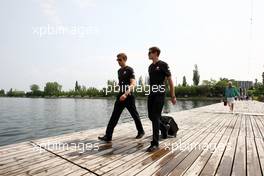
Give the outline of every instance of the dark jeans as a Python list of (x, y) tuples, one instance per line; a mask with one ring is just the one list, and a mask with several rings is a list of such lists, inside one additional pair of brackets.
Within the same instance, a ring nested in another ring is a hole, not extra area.
[(135, 98), (133, 95), (129, 95), (126, 99), (125, 101), (121, 102), (119, 99), (122, 94), (119, 94), (115, 102), (114, 109), (112, 113), (111, 117), (106, 130), (106, 136), (110, 139), (112, 139), (113, 132), (115, 127), (117, 124), (122, 112), (126, 107), (134, 120), (138, 133), (142, 133), (144, 132), (142, 124), (138, 113), (135, 104)]
[(166, 131), (166, 127), (162, 124), (160, 120), (163, 107), (165, 99), (165, 95), (161, 94), (150, 94), (148, 97), (148, 114), (149, 118), (152, 122), (153, 138), (152, 142), (151, 140), (151, 145), (155, 145), (158, 146), (159, 144), (159, 130)]

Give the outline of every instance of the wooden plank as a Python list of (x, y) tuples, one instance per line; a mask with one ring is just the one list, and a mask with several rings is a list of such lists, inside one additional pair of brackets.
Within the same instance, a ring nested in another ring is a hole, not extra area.
[[(202, 146), (207, 146), (205, 147), (211, 146), (208, 150), (204, 150), (204, 152), (205, 156), (207, 152), (212, 154), (210, 159), (207, 163), (205, 162), (206, 164), (203, 170), (201, 169), (204, 167), (201, 167), (197, 170), (202, 170), (202, 172), (200, 175), (208, 175), (212, 174), (207, 170), (208, 165), (212, 167), (213, 169), (217, 163), (217, 161), (219, 157), (219, 152), (221, 158), (221, 154), (222, 146), (216, 145), (219, 143), (225, 143), (227, 140), (231, 132), (228, 128), (229, 126), (229, 128), (233, 126), (236, 120), (236, 119), (233, 118), (229, 116), (229, 117), (225, 124), (222, 128), (217, 131), (216, 128), (213, 132), (213, 137), (210, 141), (203, 142)], [(190, 153), (187, 158), (186, 158), (168, 175), (181, 175), (185, 173), (193, 164), (196, 161), (199, 163), (199, 160), (197, 161), (197, 159), (201, 154), (202, 156), (203, 148), (202, 148)], [(197, 173), (191, 171), (188, 173)], [(200, 163), (200, 165), (204, 162)], [(216, 150), (218, 151), (213, 151)], [(213, 154), (211, 153), (214, 152)]]
[[(138, 173), (138, 175), (151, 174), (153, 174), (156, 170), (161, 168), (164, 165), (169, 162), (170, 162), (171, 158), (175, 157), (172, 155), (166, 155), (166, 156), (161, 158), (155, 162), (153, 163), (142, 171), (143, 172)], [(177, 150), (179, 151), (174, 151), (174, 153), (173, 151), (174, 155), (180, 154), (179, 153), (183, 151), (181, 150)], [(208, 134), (212, 133), (212, 130), (210, 133), (210, 130)], [(223, 121), (224, 119), (222, 118), (221, 120)]]
[[(232, 118), (231, 116), (232, 120), (228, 127), (226, 128), (224, 133), (223, 136), (219, 135), (216, 135), (214, 139), (210, 142), (209, 146), (213, 146), (208, 149), (204, 150), (201, 154), (188, 170), (183, 174), (186, 175), (199, 175), (202, 170), (204, 175), (208, 174), (209, 175), (215, 175), (209, 172), (214, 169), (212, 169), (212, 168), (217, 166), (222, 154), (226, 148), (226, 144), (229, 139), (230, 135), (232, 132), (237, 121), (237, 117)], [(207, 169), (206, 167), (210, 167), (211, 169)], [(219, 139), (219, 140), (216, 139), (220, 138)]]
[(251, 119), (250, 121), (251, 117), (252, 116), (245, 115), (246, 125), (246, 136), (249, 138), (254, 138), (254, 135), (251, 123)]
[[(28, 163), (20, 163), (22, 164), (12, 166), (4, 169), (0, 171), (0, 175), (3, 176), (8, 175), (17, 175), (19, 173), (26, 173), (24, 172), (31, 170), (29, 169), (37, 168), (39, 166), (44, 166), (39, 164), (46, 162), (48, 164), (49, 162), (56, 161), (61, 161), (63, 160), (58, 160), (55, 155), (51, 154), (48, 152), (43, 152), (41, 157), (42, 157), (45, 159), (40, 161), (31, 160), (32, 162), (31, 166), (30, 164), (29, 166)], [(25, 166), (26, 164), (26, 168)]]
[[(65, 172), (64, 167), (65, 164), (60, 165), (55, 167), (57, 168), (51, 169), (54, 173), (54, 170), (58, 170), (56, 171), (62, 170), (62, 172)], [(122, 141), (125, 143), (127, 141)], [(128, 132), (128, 131), (127, 130), (127, 132)], [(131, 142), (131, 141), (130, 140), (130, 142)], [(133, 142), (133, 141), (132, 140), (132, 142)], [(119, 144), (120, 144), (120, 143), (119, 142)]]
[[(180, 145), (185, 146), (187, 146), (186, 150), (178, 149), (175, 151), (167, 153), (166, 155), (160, 158), (156, 161), (154, 162), (158, 164), (158, 166), (153, 165), (153, 163), (146, 164), (142, 165), (138, 164), (134, 167), (131, 169), (130, 169), (123, 173), (124, 175), (130, 173), (128, 172), (134, 173), (138, 173), (139, 175), (143, 175), (147, 173), (151, 173), (152, 167), (157, 167), (157, 169), (161, 169), (160, 173), (161, 172), (163, 172), (162, 168), (167, 167), (169, 168), (165, 170), (167, 171), (174, 166), (172, 165), (175, 164), (177, 165), (177, 161), (178, 162), (184, 159), (190, 152), (191, 151), (204, 140), (209, 138), (214, 135), (212, 132), (215, 128), (219, 128), (224, 124), (225, 120), (221, 119), (220, 123), (217, 123), (216, 126), (213, 126), (209, 128), (205, 128), (204, 130), (199, 133), (197, 133), (188, 140), (183, 143), (180, 143)], [(143, 170), (144, 169), (143, 173), (139, 171)], [(166, 158), (166, 161), (164, 161), (164, 158)], [(160, 174), (162, 175), (166, 174), (164, 173)], [(211, 129), (211, 131), (209, 130), (207, 129)], [(149, 167), (146, 169), (144, 168)], [(190, 151), (188, 150), (189, 148), (190, 150)], [(156, 170), (155, 168), (154, 172)]]
[[(136, 165), (138, 164), (136, 163), (143, 162), (145, 166), (146, 164), (144, 163), (153, 161), (153, 157), (154, 158), (158, 159), (157, 156), (161, 157), (164, 153), (165, 155), (166, 150), (162, 149), (162, 148), (154, 153), (150, 154), (145, 152), (146, 147), (142, 150), (138, 151), (142, 154), (138, 156), (140, 157), (126, 157), (124, 158), (118, 163), (115, 162), (111, 164), (107, 167), (104, 167), (97, 171), (97, 173), (101, 174), (110, 175), (118, 175), (122, 173), (132, 167)], [(177, 139), (178, 137), (174, 140), (172, 142), (170, 139), (171, 144), (179, 144), (179, 142), (186, 142), (187, 140), (192, 141), (206, 129), (210, 127), (210, 125), (206, 126), (203, 123), (204, 128), (197, 131), (198, 130), (193, 130), (187, 133), (187, 136), (180, 138), (182, 140)], [(211, 120), (211, 125), (215, 125), (219, 124), (218, 122), (222, 119), (216, 119), (212, 121)], [(161, 147), (163, 143), (163, 141), (162, 140), (161, 143)], [(164, 146), (164, 148), (166, 147), (168, 146)]]
[(257, 117), (255, 116), (251, 116), (250, 120), (251, 120), (252, 129), (253, 129), (254, 138), (262, 138), (262, 135), (257, 124), (255, 118)]
[[(101, 163), (102, 164), (98, 163), (98, 165), (97, 162), (98, 160), (95, 161), (96, 163), (94, 164), (93, 165), (91, 161), (87, 162), (87, 160), (83, 165), (82, 163), (78, 161), (78, 163), (82, 165), (83, 166), (89, 166), (90, 169), (92, 166), (92, 169), (96, 169), (101, 166), (105, 164)], [(85, 157), (86, 158), (82, 158), (82, 160), (87, 158)], [(146, 145), (149, 145), (147, 142)], [(132, 150), (134, 150), (133, 148)]]
[[(75, 171), (71, 173), (64, 175), (67, 176), (85, 176), (83, 175), (88, 176), (88, 175), (91, 176), (96, 176), (96, 175), (90, 172), (89, 172), (82, 170), (77, 170), (79, 171)], [(56, 175), (55, 175), (53, 176), (58, 176)]]
[[(2, 170), (7, 167), (9, 167), (10, 169), (10, 167), (19, 163), (23, 163), (24, 165), (24, 162), (27, 162), (29, 165), (31, 162), (27, 160), (31, 160), (32, 157), (36, 159), (38, 159), (42, 156), (38, 156), (39, 154), (39, 152), (35, 152), (32, 150), (32, 146), (31, 148), (28, 148), (26, 152), (20, 154), (23, 154), (21, 155), (12, 155), (15, 157), (9, 158), (9, 159), (2, 162), (0, 162), (2, 166), (0, 166), (0, 167)], [(43, 158), (40, 158), (40, 160), (41, 159)]]
[(41, 167), (40, 170), (41, 171), (35, 171), (37, 172), (33, 175), (36, 176), (45, 176), (47, 175), (52, 176), (61, 175), (65, 175), (73, 173), (76, 173), (77, 176), (77, 173), (83, 173), (83, 174), (87, 173), (87, 170), (86, 170), (82, 168), (80, 168), (80, 167), (68, 162), (65, 163), (54, 167), (51, 167), (51, 168), (44, 170), (43, 171)]
[(242, 120), (239, 134), (237, 143), (235, 155), (232, 171), (231, 175), (234, 176), (246, 176), (246, 129), (246, 121), (244, 116), (242, 116)]
[(233, 163), (234, 158), (235, 154), (238, 136), (240, 130), (241, 122), (241, 116), (239, 115), (235, 126), (233, 130), (231, 135), (224, 152), (223, 156), (216, 172), (216, 176), (229, 175), (231, 175)]
[(257, 126), (260, 132), (262, 139), (264, 138), (264, 126), (260, 119), (262, 118), (263, 120), (264, 116), (259, 116), (261, 117), (256, 117), (254, 118)]
[(251, 176), (262, 175), (261, 170), (261, 168), (259, 162), (259, 158), (256, 147), (255, 142), (255, 140), (250, 138), (247, 138), (247, 164), (246, 162), (247, 166), (247, 176)]
[(264, 174), (264, 141), (261, 139), (255, 139), (256, 145), (257, 150), (259, 158), (259, 162), (261, 167), (262, 175)]

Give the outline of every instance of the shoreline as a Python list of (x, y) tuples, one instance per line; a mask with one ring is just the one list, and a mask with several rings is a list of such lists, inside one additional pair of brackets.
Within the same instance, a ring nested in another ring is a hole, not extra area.
[[(0, 98), (23, 98), (40, 99), (116, 99), (116, 97), (115, 96), (107, 97), (13, 97), (1, 96)], [(220, 97), (177, 97), (177, 100), (188, 100), (205, 101), (218, 101), (218, 100), (220, 101), (224, 98)], [(143, 97), (136, 97), (136, 99), (142, 100), (146, 100), (147, 98), (147, 96)], [(169, 97), (165, 97), (166, 100), (171, 98)]]

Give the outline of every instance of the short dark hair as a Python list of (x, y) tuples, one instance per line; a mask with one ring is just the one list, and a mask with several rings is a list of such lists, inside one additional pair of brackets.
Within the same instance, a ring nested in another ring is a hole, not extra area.
[(159, 56), (161, 51), (158, 47), (153, 47), (149, 48), (150, 53), (151, 52), (154, 52), (155, 53), (156, 51), (157, 55), (158, 56)]
[(120, 53), (116, 56), (119, 58), (120, 57), (124, 59), (126, 62), (127, 58), (127, 55), (124, 53)]

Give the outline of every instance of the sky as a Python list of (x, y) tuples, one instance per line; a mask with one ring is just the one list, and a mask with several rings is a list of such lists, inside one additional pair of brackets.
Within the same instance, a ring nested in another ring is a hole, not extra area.
[(82, 85), (100, 88), (106, 85), (107, 80), (117, 79), (117, 71), (119, 67), (116, 61), (116, 55), (120, 52), (125, 52), (128, 56), (127, 64), (133, 67), (137, 78), (142, 75), (144, 77), (148, 75), (148, 67), (151, 62), (147, 57), (148, 47), (157, 46), (161, 49), (160, 59), (168, 63), (175, 83), (180, 84), (185, 74), (188, 84), (192, 84), (192, 77), (194, 64), (198, 64), (201, 80), (216, 79), (223, 77), (239, 80), (248, 80), (252, 81), (256, 78), (261, 81), (261, 76), (264, 69), (264, 0), (258, 0), (163, 0), (68, 0), (0, 0), (0, 88), (7, 90), (14, 89), (28, 91), (31, 84), (38, 84), (42, 90), (47, 82), (56, 81), (62, 85), (64, 90), (74, 89), (76, 79)]

